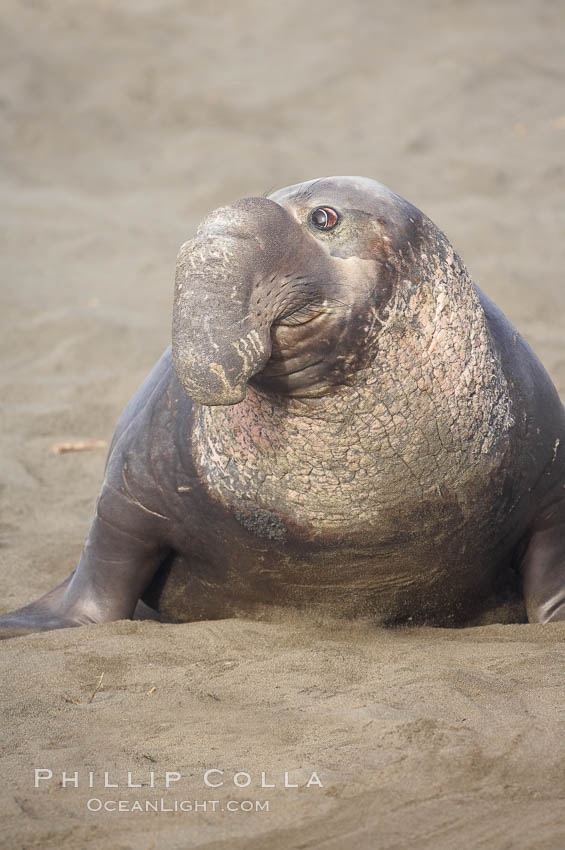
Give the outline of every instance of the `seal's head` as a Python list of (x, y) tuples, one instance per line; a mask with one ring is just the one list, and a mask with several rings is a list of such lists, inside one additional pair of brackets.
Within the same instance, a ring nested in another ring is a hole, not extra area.
[(407, 263), (415, 254), (424, 217), (420, 211), (376, 181), (358, 177), (334, 177), (298, 184), (275, 192), (269, 197), (246, 198), (212, 213), (201, 223), (195, 238), (181, 247), (178, 260), (173, 325), (173, 357), (178, 377), (190, 397), (206, 405), (233, 404), (243, 400), (249, 380), (260, 390), (300, 397), (319, 397), (354, 379), (355, 373), (373, 357), (378, 345), (379, 328), (386, 323), (390, 306)]

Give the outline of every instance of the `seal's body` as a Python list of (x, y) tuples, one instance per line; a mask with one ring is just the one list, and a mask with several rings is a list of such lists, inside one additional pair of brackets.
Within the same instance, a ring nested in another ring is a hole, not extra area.
[(535, 355), (497, 308), (474, 285), (444, 235), (422, 213), (378, 183), (362, 178), (330, 178), (284, 189), (267, 198), (249, 198), (211, 214), (178, 254), (172, 345), (125, 410), (114, 435), (101, 494), (78, 568), (61, 586), (26, 608), (0, 618), (4, 635), (131, 617), (139, 597), (173, 621), (226, 617), (271, 604), (313, 608), (344, 616), (370, 616), (380, 623), (419, 622), (460, 625), (485, 619), (510, 591), (514, 580), (522, 583), (528, 618), (540, 622), (565, 618), (565, 413), (554, 387)]

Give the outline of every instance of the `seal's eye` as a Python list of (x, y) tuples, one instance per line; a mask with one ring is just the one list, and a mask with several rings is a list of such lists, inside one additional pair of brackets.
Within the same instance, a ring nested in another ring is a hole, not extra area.
[(333, 208), (325, 206), (314, 209), (309, 217), (313, 225), (318, 229), (326, 231), (330, 230), (335, 227), (339, 220), (339, 215)]

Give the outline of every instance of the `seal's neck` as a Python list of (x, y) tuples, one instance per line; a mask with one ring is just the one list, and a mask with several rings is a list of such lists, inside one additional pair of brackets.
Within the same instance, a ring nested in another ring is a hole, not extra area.
[(261, 394), (249, 387), (246, 400), (234, 406), (198, 408), (194, 432), (195, 448), (202, 477), (216, 496), (229, 503), (260, 507), (312, 527), (346, 529), (380, 523), (402, 505), (422, 503), (440, 492), (453, 492), (464, 501), (465, 483), (484, 473), (485, 464), (498, 462), (512, 418), (507, 384), (474, 287), (458, 257), (442, 243), (442, 250), (420, 255), (420, 280), (402, 280), (379, 333), (375, 356), (370, 365), (359, 371), (352, 386), (339, 386), (333, 394), (317, 399), (291, 399)]

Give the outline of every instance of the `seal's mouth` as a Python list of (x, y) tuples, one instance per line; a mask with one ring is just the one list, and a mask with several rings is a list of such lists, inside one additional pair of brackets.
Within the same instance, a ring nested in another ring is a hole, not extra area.
[(265, 375), (266, 377), (281, 378), (293, 376), (297, 376), (309, 369), (313, 369), (324, 363), (324, 359), (322, 358), (313, 363), (309, 363), (286, 371), (277, 371), (276, 365), (269, 366), (269, 363), (259, 375)]
[(335, 368), (336, 360), (341, 360), (339, 353), (341, 334), (347, 324), (351, 306), (328, 297), (321, 296), (315, 299), (311, 298), (273, 322), (270, 332), (271, 340), (271, 356), (261, 371), (256, 374), (250, 382), (256, 388), (281, 395), (301, 397), (318, 397), (326, 392), (335, 384), (338, 373)]
[(280, 327), (294, 327), (306, 325), (319, 318), (326, 315), (330, 312), (330, 308), (327, 299), (320, 303), (310, 302), (299, 308), (292, 311), (278, 319), (273, 324), (273, 328)]

